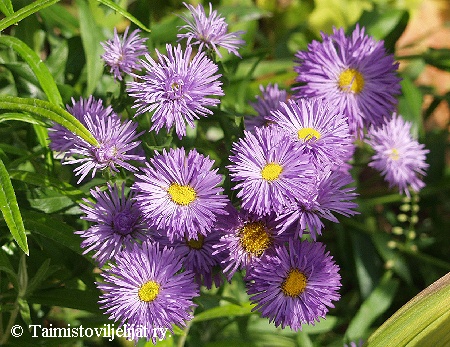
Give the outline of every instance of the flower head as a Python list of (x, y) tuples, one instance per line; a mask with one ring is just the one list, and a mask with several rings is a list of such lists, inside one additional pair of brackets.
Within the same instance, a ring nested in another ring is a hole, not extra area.
[(372, 156), (372, 160), (368, 165), (379, 171), (384, 176), (390, 187), (398, 186), (400, 192), (410, 196), (408, 188), (410, 187), (417, 192), (426, 185), (418, 175), (425, 175), (428, 165), (425, 160), (429, 150), (424, 149), (424, 145), (413, 139), (411, 135), (411, 123), (406, 121), (399, 115), (394, 114), (392, 118), (387, 120), (381, 127), (371, 127), (368, 132), (367, 138), (367, 142), (375, 151), (375, 155)]
[(172, 324), (182, 327), (185, 326), (185, 322), (193, 318), (191, 313), (194, 306), (192, 299), (199, 295), (198, 287), (194, 282), (193, 273), (189, 271), (180, 272), (182, 265), (181, 259), (175, 255), (174, 249), (158, 247), (160, 245), (145, 242), (141, 245), (134, 244), (132, 248), (124, 251), (116, 259), (116, 263), (102, 273), (103, 283), (97, 283), (98, 288), (104, 293), (100, 296), (99, 305), (115, 322), (120, 321), (120, 327), (124, 324), (144, 327), (147, 334), (146, 338), (156, 343), (155, 331), (160, 331), (156, 328), (167, 328), (173, 332)]
[(245, 131), (244, 138), (233, 144), (230, 160), (232, 164), (227, 167), (234, 182), (239, 182), (232, 188), (239, 191), (236, 197), (241, 198), (243, 208), (260, 215), (280, 211), (297, 197), (305, 194), (307, 185), (314, 173), (314, 168), (309, 160), (309, 156), (302, 153), (291, 139), (276, 127), (255, 128), (255, 134)]
[(217, 173), (217, 169), (212, 170), (213, 161), (198, 153), (195, 149), (186, 154), (184, 148), (178, 148), (167, 151), (163, 150), (162, 155), (155, 151), (155, 156), (150, 159), (150, 163), (146, 163), (146, 167), (141, 169), (141, 174), (136, 175), (137, 179), (133, 187), (137, 192), (136, 199), (143, 213), (149, 224), (159, 230), (165, 230), (170, 240), (179, 239), (197, 239), (199, 235), (206, 236), (216, 221), (218, 215), (226, 213), (224, 209), (227, 202), (227, 196), (219, 194), (224, 190), (219, 186), (223, 178)]
[(348, 217), (358, 213), (353, 210), (359, 206), (352, 201), (357, 197), (353, 187), (347, 187), (353, 181), (349, 174), (338, 171), (332, 171), (328, 168), (324, 168), (317, 176), (313, 183), (309, 187), (309, 193), (307, 196), (297, 200), (295, 204), (286, 209), (277, 217), (277, 221), (282, 232), (293, 233), (296, 238), (301, 237), (307, 229), (313, 240), (316, 240), (317, 235), (321, 235), (324, 225), (321, 219), (325, 219), (337, 223), (339, 222), (333, 213), (337, 213)]
[(293, 139), (299, 143), (302, 151), (310, 155), (313, 163), (319, 168), (323, 166), (331, 165), (338, 167), (351, 158), (354, 148), (347, 123), (346, 118), (343, 114), (335, 112), (319, 99), (300, 99), (297, 101), (290, 100), (286, 103), (282, 102), (277, 110), (267, 118), (290, 135)]
[(124, 74), (126, 75), (130, 74), (135, 70), (140, 68), (139, 57), (147, 52), (147, 48), (145, 45), (146, 38), (141, 38), (139, 35), (140, 30), (136, 28), (127, 38), (129, 27), (126, 27), (123, 37), (119, 37), (116, 27), (114, 30), (114, 38), (105, 42), (100, 42), (105, 51), (102, 57), (105, 62), (110, 68), (110, 72), (114, 74), (114, 78), (118, 80), (122, 80)]
[(257, 305), (253, 310), (258, 310), (263, 317), (268, 317), (270, 321), (283, 328), (288, 326), (295, 331), (301, 328), (302, 324), (314, 324), (320, 317), (324, 318), (328, 311), (328, 307), (334, 307), (332, 302), (339, 299), (338, 289), (341, 285), (340, 281), (339, 268), (335, 263), (329, 253), (325, 253), (325, 246), (319, 242), (310, 243), (306, 241), (294, 240), (290, 239), (288, 246), (279, 246), (275, 248), (275, 254), (269, 257), (264, 257), (254, 263), (253, 267), (247, 272), (247, 286), (251, 301)]
[(395, 75), (399, 64), (394, 61), (393, 55), (387, 54), (382, 41), (377, 41), (368, 35), (357, 25), (351, 36), (346, 37), (343, 29), (334, 29), (332, 35), (322, 34), (322, 43), (315, 41), (308, 45), (308, 51), (299, 51), (296, 55), (296, 61), (299, 65), (294, 68), (298, 75), (296, 80), (304, 85), (295, 88), (297, 97), (315, 97), (322, 98), (333, 107), (337, 107), (347, 117), (351, 133), (360, 134), (364, 126), (381, 125), (384, 116), (389, 116), (393, 111), (397, 102), (395, 96), (400, 93), (400, 79)]
[(103, 191), (98, 187), (90, 191), (95, 203), (85, 198), (80, 206), (85, 215), (81, 218), (94, 223), (96, 223), (86, 230), (75, 232), (84, 239), (80, 246), (84, 249), (83, 255), (94, 250), (93, 258), (102, 266), (108, 261), (113, 259), (124, 249), (130, 249), (133, 244), (138, 241), (143, 242), (149, 238), (147, 225), (143, 222), (140, 213), (133, 198), (133, 194), (131, 191), (128, 197), (125, 196), (125, 185), (123, 184), (120, 192), (116, 185), (112, 186), (108, 183), (107, 190)]
[(287, 99), (287, 91), (279, 89), (277, 84), (274, 85), (268, 84), (266, 88), (260, 85), (260, 90), (263, 96), (256, 96), (256, 101), (249, 104), (255, 109), (258, 114), (257, 116), (246, 116), (244, 119), (245, 129), (253, 133), (255, 127), (261, 127), (270, 124), (270, 120), (269, 117), (271, 113), (279, 108), (281, 102), (285, 102)]
[(139, 77), (143, 80), (128, 83), (128, 94), (135, 98), (134, 108), (137, 108), (137, 115), (147, 112), (153, 112), (151, 119), (153, 123), (150, 130), (154, 129), (158, 132), (164, 125), (168, 131), (173, 125), (180, 140), (186, 133), (186, 121), (193, 129), (195, 120), (213, 113), (207, 106), (216, 106), (221, 101), (213, 96), (223, 96), (220, 79), (221, 74), (217, 74), (218, 68), (203, 52), (199, 52), (191, 59), (192, 47), (188, 46), (183, 53), (180, 45), (174, 48), (167, 43), (167, 57), (156, 50), (158, 58), (158, 63), (149, 54), (144, 55), (147, 61), (141, 60), (142, 65), (147, 73)]
[(200, 52), (205, 47), (210, 50), (214, 50), (220, 58), (222, 56), (218, 48), (221, 47), (225, 48), (230, 53), (232, 53), (239, 57), (238, 48), (246, 43), (239, 37), (245, 32), (241, 31), (228, 33), (228, 25), (225, 20), (216, 10), (212, 11), (212, 4), (209, 2), (210, 12), (209, 16), (207, 16), (202, 5), (200, 3), (196, 8), (192, 5), (184, 3), (184, 4), (190, 11), (192, 15), (192, 19), (185, 16), (179, 16), (188, 24), (181, 26), (181, 29), (186, 29), (188, 33), (180, 33), (176, 36), (180, 39), (187, 38), (187, 44), (199, 45)]
[(65, 160), (64, 164), (76, 164), (79, 166), (74, 169), (75, 176), (80, 176), (78, 184), (92, 171), (92, 177), (94, 177), (97, 171), (109, 168), (112, 172), (118, 172), (118, 167), (122, 167), (127, 170), (133, 172), (137, 169), (128, 161), (141, 161), (145, 158), (136, 152), (137, 148), (141, 142), (136, 139), (143, 133), (136, 133), (138, 124), (130, 120), (123, 122), (116, 113), (114, 113), (111, 107), (104, 108), (101, 101), (96, 101), (91, 97), (87, 101), (82, 99), (77, 103), (72, 99), (73, 104), (72, 108), (68, 106), (68, 110), (73, 112), (75, 116), (90, 132), (98, 142), (98, 146), (93, 145), (59, 125), (56, 125), (51, 128), (49, 137), (52, 141), (51, 148), (55, 150), (64, 150), (64, 158), (72, 156), (70, 160)]

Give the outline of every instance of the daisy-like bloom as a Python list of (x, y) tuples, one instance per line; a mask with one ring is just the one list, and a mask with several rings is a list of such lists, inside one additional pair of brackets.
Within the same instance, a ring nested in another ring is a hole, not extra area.
[(282, 102), (277, 110), (273, 112), (268, 117), (272, 122), (281, 128), (300, 144), (302, 151), (310, 155), (316, 167), (321, 167), (325, 165), (333, 165), (337, 167), (341, 165), (351, 157), (354, 149), (353, 140), (350, 134), (346, 118), (343, 114), (334, 111), (320, 99), (300, 99), (296, 101), (290, 100), (286, 103)]
[(280, 102), (285, 102), (287, 99), (287, 91), (279, 89), (277, 84), (274, 85), (268, 84), (266, 88), (260, 85), (260, 90), (263, 96), (256, 96), (256, 102), (251, 102), (250, 105), (255, 109), (258, 114), (257, 116), (246, 116), (244, 119), (245, 129), (253, 133), (255, 127), (260, 127), (268, 125), (270, 122), (269, 117), (272, 111), (274, 111), (278, 109), (280, 105)]
[(238, 51), (239, 47), (244, 45), (246, 42), (239, 37), (246, 32), (242, 31), (228, 32), (228, 25), (225, 21), (225, 18), (218, 14), (216, 10), (212, 11), (212, 4), (209, 2), (209, 16), (206, 16), (205, 10), (200, 3), (196, 8), (189, 4), (183, 3), (189, 10), (192, 15), (192, 19), (185, 16), (180, 16), (187, 24), (180, 27), (180, 29), (186, 29), (188, 33), (180, 33), (176, 35), (180, 40), (187, 37), (187, 44), (199, 45), (200, 52), (205, 47), (209, 50), (214, 50), (221, 59), (222, 57), (218, 47), (224, 47), (228, 52), (240, 57)]
[(213, 255), (213, 245), (217, 244), (221, 235), (218, 231), (213, 229), (212, 231), (205, 236), (199, 233), (196, 238), (175, 239), (171, 243), (167, 236), (160, 233), (155, 237), (155, 241), (162, 245), (174, 248), (176, 255), (182, 257), (183, 267), (184, 268), (191, 271), (195, 274), (195, 280), (198, 285), (204, 285), (207, 289), (211, 289), (213, 283), (218, 288), (222, 283), (222, 277), (220, 271), (220, 264), (224, 257), (217, 255)]
[(78, 102), (73, 101), (74, 105), (72, 108), (68, 107), (68, 112), (73, 112), (75, 116), (91, 133), (98, 142), (99, 146), (94, 146), (69, 131), (62, 126), (56, 125), (50, 130), (51, 148), (57, 150), (65, 150), (64, 159), (71, 156), (74, 158), (64, 161), (64, 164), (75, 164), (80, 165), (74, 169), (75, 176), (80, 176), (78, 184), (92, 171), (93, 178), (98, 170), (110, 169), (113, 172), (118, 172), (118, 167), (122, 167), (127, 170), (132, 172), (136, 171), (136, 167), (128, 161), (143, 161), (145, 158), (138, 153), (137, 148), (141, 142), (136, 139), (143, 133), (137, 133), (136, 131), (138, 124), (130, 120), (122, 122), (118, 115), (114, 113), (111, 107), (104, 108), (101, 102), (91, 98), (86, 101), (82, 99)]
[(199, 295), (198, 285), (194, 283), (193, 273), (189, 271), (180, 272), (182, 268), (181, 258), (175, 255), (175, 250), (170, 248), (162, 248), (157, 244), (145, 242), (141, 245), (134, 244), (132, 248), (124, 251), (116, 259), (116, 264), (112, 264), (110, 268), (102, 271), (103, 283), (97, 283), (97, 287), (104, 293), (100, 297), (99, 303), (110, 319), (120, 322), (120, 326), (126, 324), (130, 326), (145, 327), (143, 331), (147, 332), (147, 341), (151, 339), (154, 344), (157, 337), (154, 332), (162, 333), (158, 338), (164, 339), (164, 332), (161, 332), (161, 328), (167, 328), (173, 333), (173, 324), (182, 327), (186, 326), (185, 322), (193, 318), (191, 313), (194, 306), (192, 299)]
[(108, 261), (113, 259), (124, 249), (130, 249), (133, 243), (137, 241), (143, 242), (149, 238), (147, 225), (142, 220), (141, 215), (133, 198), (134, 193), (130, 192), (129, 196), (124, 195), (125, 186), (123, 183), (120, 192), (116, 185), (112, 186), (108, 183), (107, 190), (102, 191), (98, 186), (90, 191), (95, 203), (85, 198), (80, 206), (84, 214), (81, 218), (94, 223), (89, 229), (75, 232), (84, 239), (81, 244), (81, 248), (85, 249), (83, 254), (94, 251), (93, 257), (101, 267)]
[(419, 176), (425, 175), (428, 165), (426, 162), (426, 155), (430, 151), (425, 149), (423, 144), (419, 144), (417, 140), (413, 139), (411, 135), (411, 123), (406, 121), (399, 115), (394, 114), (392, 118), (387, 120), (382, 126), (377, 128), (371, 127), (368, 132), (367, 138), (367, 142), (375, 151), (375, 155), (372, 156), (372, 160), (368, 165), (379, 171), (384, 177), (391, 187), (398, 186), (399, 192), (410, 196), (409, 187), (417, 192), (426, 185)]
[(334, 29), (332, 35), (322, 34), (322, 43), (314, 41), (308, 45), (308, 50), (296, 52), (296, 61), (299, 65), (293, 68), (298, 74), (296, 80), (303, 84), (295, 88), (297, 97), (318, 97), (337, 108), (347, 116), (351, 132), (359, 136), (364, 126), (379, 125), (383, 122), (383, 117), (391, 115), (397, 103), (396, 95), (400, 94), (400, 78), (395, 74), (399, 64), (394, 61), (394, 57), (386, 52), (383, 41), (377, 41), (372, 37), (365, 34), (365, 30), (357, 25), (351, 36), (346, 37), (343, 29)]
[(145, 45), (146, 38), (141, 38), (139, 35), (140, 30), (136, 29), (128, 36), (129, 27), (127, 27), (122, 37), (119, 36), (115, 27), (114, 30), (114, 38), (105, 42), (101, 42), (102, 47), (104, 48), (105, 52), (101, 57), (110, 68), (110, 72), (114, 74), (114, 79), (121, 81), (124, 75), (129, 75), (135, 70), (140, 68), (139, 57), (143, 55), (147, 52), (147, 48)]
[(332, 171), (326, 167), (319, 171), (315, 180), (308, 188), (310, 193), (302, 198), (297, 200), (296, 203), (288, 208), (277, 217), (277, 221), (281, 232), (293, 233), (296, 238), (301, 237), (307, 228), (313, 240), (316, 240), (317, 235), (321, 235), (324, 225), (321, 219), (325, 219), (336, 223), (340, 223), (333, 213), (337, 213), (348, 217), (359, 213), (353, 210), (359, 206), (353, 201), (357, 197), (357, 193), (354, 192), (355, 187), (347, 187), (353, 182), (352, 178), (348, 173), (344, 173), (340, 171)]
[(303, 154), (289, 137), (280, 130), (274, 127), (255, 128), (255, 134), (245, 131), (245, 136), (233, 144), (230, 160), (232, 164), (226, 167), (230, 170), (231, 181), (238, 182), (232, 189), (239, 190), (237, 197), (242, 199), (242, 207), (254, 213), (261, 215), (280, 211), (297, 197), (302, 196), (307, 192), (306, 188), (314, 174), (314, 169), (307, 154)]
[(284, 328), (288, 326), (295, 331), (301, 328), (302, 324), (314, 324), (320, 317), (324, 318), (330, 307), (334, 307), (332, 302), (341, 298), (338, 292), (340, 285), (339, 266), (335, 264), (329, 252), (325, 253), (325, 246), (319, 242), (310, 243), (306, 241), (295, 240), (291, 239), (288, 246), (284, 245), (275, 248), (275, 254), (255, 262), (253, 267), (248, 271), (246, 276), (248, 292), (251, 300), (257, 306), (252, 310), (258, 310), (262, 316), (267, 318), (277, 326)]
[(142, 114), (146, 112), (153, 112), (151, 119), (153, 123), (150, 130), (154, 129), (158, 132), (164, 125), (168, 131), (173, 125), (180, 140), (186, 133), (186, 121), (193, 129), (195, 120), (213, 113), (208, 107), (215, 106), (220, 103), (219, 99), (212, 97), (224, 95), (219, 78), (222, 74), (217, 74), (218, 68), (203, 52), (199, 52), (191, 59), (192, 47), (188, 46), (183, 53), (180, 45), (174, 48), (167, 43), (167, 57), (156, 50), (158, 62), (153, 59), (149, 54), (145, 55), (146, 60), (140, 61), (146, 72), (143, 76), (139, 76), (140, 80), (128, 83), (127, 91), (135, 100), (136, 115)]
[(216, 227), (222, 234), (221, 238), (217, 244), (213, 246), (215, 250), (213, 254), (223, 256), (222, 265), (228, 280), (230, 281), (236, 271), (243, 269), (247, 270), (253, 263), (255, 259), (262, 257), (265, 254), (270, 254), (273, 250), (275, 246), (281, 244), (288, 239), (283, 235), (279, 235), (275, 219), (275, 215), (260, 216), (241, 210), (239, 213), (231, 204), (227, 206), (228, 216), (221, 217)]
[(189, 239), (197, 239), (199, 235), (206, 236), (214, 225), (218, 215), (226, 213), (224, 208), (228, 200), (226, 196), (221, 194), (223, 188), (219, 187), (223, 177), (217, 173), (217, 169), (212, 169), (214, 161), (200, 154), (194, 149), (186, 154), (184, 148), (178, 148), (167, 151), (163, 150), (162, 155), (155, 151), (155, 156), (150, 159), (150, 163), (146, 163), (146, 167), (141, 169), (142, 174), (136, 174), (137, 179), (133, 186), (137, 192), (136, 199), (142, 211), (150, 226), (167, 232), (169, 240), (188, 238)]

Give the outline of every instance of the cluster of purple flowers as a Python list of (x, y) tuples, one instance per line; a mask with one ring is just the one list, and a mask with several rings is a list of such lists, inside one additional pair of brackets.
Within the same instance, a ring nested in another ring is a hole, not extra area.
[[(317, 242), (325, 227), (325, 221), (339, 223), (337, 215), (349, 217), (357, 214), (356, 193), (350, 172), (356, 139), (367, 131), (367, 142), (376, 152), (369, 165), (382, 172), (391, 186), (397, 185), (402, 193), (409, 194), (409, 187), (418, 192), (424, 185), (419, 176), (426, 174), (425, 149), (409, 135), (411, 124), (393, 113), (400, 88), (393, 57), (387, 54), (383, 46), (357, 27), (349, 38), (340, 28), (331, 35), (322, 35), (323, 42), (314, 42), (296, 56), (299, 87), (295, 88), (292, 99), (275, 84), (260, 88), (262, 94), (251, 105), (259, 115), (245, 118), (245, 134), (232, 145), (228, 169), (238, 201), (230, 201), (221, 185), (223, 180), (213, 160), (194, 149), (173, 148), (156, 151), (148, 161), (140, 145), (137, 122), (121, 119), (112, 108), (93, 98), (74, 100), (67, 108), (96, 138), (99, 145), (93, 146), (58, 124), (50, 129), (51, 149), (61, 153), (65, 164), (76, 164), (75, 172), (80, 182), (91, 173), (92, 177), (101, 169), (119, 173), (119, 167), (134, 174), (133, 186), (109, 184), (91, 189), (91, 199), (85, 199), (80, 206), (85, 220), (91, 223), (89, 229), (77, 232), (83, 240), (81, 246), (103, 269), (98, 287), (103, 292), (99, 302), (110, 318), (123, 324), (146, 326), (150, 333), (155, 327), (173, 329), (173, 324), (183, 327), (193, 316), (194, 298), (200, 294), (199, 286), (221, 286), (225, 277), (229, 282), (237, 271), (243, 270), (248, 293), (257, 310), (276, 325), (297, 330), (324, 317), (339, 297), (340, 280), (339, 267), (321, 242)], [(127, 74), (134, 79), (126, 83), (128, 93), (134, 100), (136, 115), (151, 112), (151, 130), (174, 129), (180, 139), (186, 135), (186, 123), (193, 128), (197, 119), (210, 115), (224, 93), (214, 56), (222, 57), (219, 46), (240, 57), (237, 49), (243, 45), (242, 32), (229, 32), (224, 18), (211, 8), (208, 17), (201, 4), (196, 7), (185, 4), (192, 16), (181, 16), (187, 24), (179, 28), (188, 32), (178, 34), (179, 40), (187, 39), (187, 47), (166, 45), (166, 55), (156, 50), (156, 60), (151, 56), (137, 30), (128, 35), (128, 28), (121, 38), (115, 30), (113, 40), (103, 43), (105, 53), (102, 57), (116, 80), (122, 81)]]

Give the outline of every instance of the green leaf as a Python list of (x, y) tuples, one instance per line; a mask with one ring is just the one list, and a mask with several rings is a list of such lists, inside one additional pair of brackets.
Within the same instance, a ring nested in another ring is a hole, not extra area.
[(22, 250), (28, 255), (29, 253), (26, 234), (22, 218), (16, 198), (16, 196), (8, 173), (2, 161), (0, 159), (0, 208), (4, 218), (13, 237)]
[(33, 117), (27, 114), (21, 113), (2, 113), (0, 119), (0, 123), (1, 123), (5, 121), (20, 121), (32, 124), (38, 124), (36, 125), (46, 126), (47, 124), (42, 120), (35, 117)]
[(233, 304), (215, 307), (195, 315), (193, 322), (205, 321), (217, 318), (235, 316), (242, 316), (254, 314), (251, 310), (253, 306), (249, 301), (240, 305)]
[[(4, 96), (0, 96), (0, 110), (21, 111), (32, 114), (36, 116), (49, 119), (55, 121), (93, 145), (97, 146), (98, 142), (86, 128), (72, 115), (62, 108), (47, 101), (35, 99)], [(0, 113), (0, 119), (2, 116)]]
[(61, 31), (64, 36), (68, 37), (72, 37), (78, 34), (79, 30), (79, 23), (77, 19), (66, 7), (59, 4), (55, 4), (40, 11), (40, 14), (44, 20), (45, 25), (53, 27), (57, 27)]
[(104, 40), (101, 28), (98, 27), (87, 3), (83, 0), (77, 0), (76, 3), (78, 7), (80, 26), (80, 31), (83, 47), (85, 52), (87, 72), (87, 86), (85, 91), (85, 95), (92, 95), (102, 75), (104, 65), (101, 56), (103, 49), (99, 42)]
[(37, 291), (27, 298), (29, 303), (36, 303), (44, 305), (66, 307), (95, 313), (99, 314), (99, 306), (97, 302), (99, 298), (99, 293), (94, 291), (63, 288), (48, 289), (41, 291)]
[(409, 78), (405, 78), (400, 82), (402, 89), (402, 94), (399, 98), (399, 112), (405, 120), (412, 122), (413, 126), (411, 130), (413, 131), (413, 135), (417, 138), (419, 134), (423, 136), (424, 130), (423, 131), (422, 110), (422, 106), (423, 96), (419, 88)]
[(449, 71), (450, 71), (450, 49), (448, 48), (443, 48), (439, 49), (429, 48), (426, 52), (422, 54), (424, 61), (428, 64), (436, 67), (442, 70)]
[(13, 14), (14, 12), (14, 10), (12, 4), (10, 0), (0, 0), (0, 10), (5, 16), (9, 16)]
[[(363, 303), (358, 311), (350, 323), (345, 335), (348, 340), (356, 340), (364, 336), (367, 330), (374, 321), (384, 312), (390, 307), (396, 292), (399, 284), (397, 279), (392, 279), (392, 273), (387, 271), (377, 286)], [(398, 346), (394, 344), (393, 346)]]
[(99, 2), (107, 6), (116, 11), (145, 31), (150, 32), (152, 31), (148, 28), (141, 22), (131, 14), (127, 11), (112, 1), (110, 0), (96, 0)]
[(367, 347), (402, 346), (429, 346), (442, 347), (450, 345), (450, 274), (447, 274), (421, 292), (397, 311), (380, 327), (370, 336), (367, 342)]
[(0, 31), (2, 31), (8, 27), (37, 12), (42, 9), (52, 5), (60, 0), (38, 0), (29, 5), (26, 6), (18, 10), (12, 14), (7, 16), (0, 21)]

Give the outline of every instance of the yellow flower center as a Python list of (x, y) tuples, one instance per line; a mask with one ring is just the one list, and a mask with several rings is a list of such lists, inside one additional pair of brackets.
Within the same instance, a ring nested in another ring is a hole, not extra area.
[(306, 288), (307, 283), (307, 279), (305, 275), (297, 269), (291, 269), (287, 277), (283, 282), (281, 286), (282, 291), (285, 296), (295, 297), (304, 292)]
[(168, 192), (173, 202), (179, 205), (184, 205), (182, 206), (188, 205), (196, 199), (196, 194), (195, 190), (191, 187), (187, 185), (186, 186), (177, 184), (178, 183), (172, 183), (169, 187)]
[(360, 72), (352, 68), (344, 70), (339, 77), (339, 86), (342, 91), (347, 92), (359, 93), (363, 90), (365, 82), (364, 83), (364, 78)]
[(246, 252), (256, 256), (260, 256), (271, 244), (272, 241), (268, 231), (266, 228), (264, 223), (260, 221), (256, 222), (250, 222), (245, 224), (239, 231), (238, 235), (240, 239), (240, 244)]
[(261, 174), (262, 178), (268, 181), (272, 181), (276, 179), (278, 179), (279, 176), (283, 170), (283, 169), (279, 164), (275, 163), (269, 163), (265, 165), (261, 171)]
[(138, 295), (140, 300), (146, 302), (151, 302), (155, 300), (159, 293), (159, 290), (160, 286), (157, 282), (153, 281), (149, 281), (145, 283), (139, 288)]
[(319, 139), (321, 138), (321, 134), (316, 130), (313, 128), (303, 128), (299, 130), (298, 131), (298, 139), (302, 139), (306, 141), (308, 141), (312, 139), (313, 138)]
[(197, 250), (201, 249), (204, 243), (204, 236), (200, 234), (198, 234), (198, 239), (190, 239), (186, 240), (186, 244), (192, 249), (196, 249)]
[(389, 155), (389, 156), (392, 160), (397, 161), (400, 157), (400, 155), (397, 149), (395, 148), (394, 147)]

